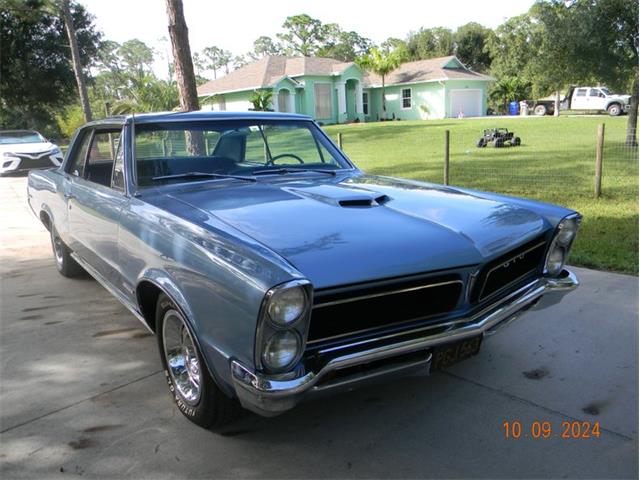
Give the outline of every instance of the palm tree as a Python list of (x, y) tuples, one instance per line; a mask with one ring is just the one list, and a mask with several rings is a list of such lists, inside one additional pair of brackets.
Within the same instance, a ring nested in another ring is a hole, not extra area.
[(73, 19), (70, 8), (70, 4), (69, 0), (60, 0), (59, 5), (60, 10), (67, 34), (71, 50), (72, 61), (80, 98), (80, 100), (86, 122), (92, 121), (92, 114), (87, 92), (86, 84), (83, 75), (79, 49)]
[(502, 101), (506, 112), (508, 109), (508, 103), (511, 101), (518, 101), (526, 98), (530, 85), (528, 82), (523, 81), (516, 77), (504, 77), (495, 84), (490, 94), (491, 99), (498, 102)]
[(249, 100), (253, 106), (253, 110), (258, 111), (270, 111), (271, 109), (272, 96), (273, 94), (272, 90), (266, 89), (262, 89), (260, 90), (255, 90), (252, 94)]
[(364, 68), (372, 71), (381, 77), (382, 87), (382, 96), (383, 118), (386, 118), (385, 84), (385, 76), (397, 68), (401, 63), (402, 59), (396, 50), (389, 51), (389, 50), (383, 51), (374, 46), (365, 56), (361, 57), (358, 63)]
[(176, 80), (178, 87), (181, 109), (184, 111), (191, 111), (199, 109), (195, 77), (188, 35), (188, 29), (185, 21), (182, 0), (166, 0), (167, 12), (169, 23), (168, 28), (171, 41), (174, 60), (174, 68)]

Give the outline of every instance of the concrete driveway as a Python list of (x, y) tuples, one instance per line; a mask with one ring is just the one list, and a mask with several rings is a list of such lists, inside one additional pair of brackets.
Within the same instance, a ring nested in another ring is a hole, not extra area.
[[(221, 435), (195, 427), (178, 413), (167, 393), (154, 338), (98, 284), (90, 279), (68, 280), (56, 273), (46, 231), (30, 212), (25, 201), (26, 178), (0, 178), (1, 353), (0, 460), (2, 477), (57, 477), (80, 474), (93, 477), (170, 478), (433, 477), (545, 477), (638, 478), (638, 278), (576, 268), (584, 285), (553, 309), (531, 313), (486, 342), (479, 356), (432, 377), (411, 377), (306, 404), (282, 416), (268, 419), (247, 415)], [(600, 438), (562, 439), (562, 422), (600, 422)], [(531, 438), (531, 424), (548, 421), (554, 431), (549, 439)], [(520, 439), (505, 438), (503, 422), (517, 420), (524, 426)]]

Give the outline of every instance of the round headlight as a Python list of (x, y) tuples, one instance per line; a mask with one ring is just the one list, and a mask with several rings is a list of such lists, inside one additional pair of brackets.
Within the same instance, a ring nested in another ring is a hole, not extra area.
[(306, 294), (303, 288), (298, 287), (276, 291), (270, 299), (268, 307), (268, 313), (269, 317), (275, 326), (283, 328), (291, 325), (299, 319), (305, 311), (306, 305)]
[(262, 355), (262, 359), (263, 363), (269, 370), (276, 371), (285, 369), (290, 366), (295, 359), (299, 352), (300, 344), (299, 337), (290, 330), (275, 332), (265, 343)]
[(548, 253), (546, 263), (546, 270), (548, 274), (552, 276), (556, 276), (560, 274), (564, 266), (565, 260), (565, 249), (559, 245), (556, 238), (553, 242)]
[(576, 219), (570, 218), (562, 221), (559, 227), (559, 231), (556, 238), (558, 243), (563, 246), (567, 246), (572, 242), (576, 235), (578, 226)]

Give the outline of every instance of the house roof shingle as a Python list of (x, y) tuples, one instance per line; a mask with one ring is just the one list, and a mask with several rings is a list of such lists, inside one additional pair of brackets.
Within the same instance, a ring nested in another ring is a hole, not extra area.
[[(251, 90), (260, 88), (269, 87), (285, 76), (293, 78), (304, 75), (333, 75), (338, 74), (354, 64), (330, 58), (304, 57), (267, 56), (257, 61), (246, 65), (218, 79), (212, 80), (198, 87), (198, 96), (235, 91)], [(390, 85), (442, 80), (493, 80), (493, 78), (464, 68), (461, 63), (459, 67), (446, 66), (455, 60), (454, 65), (459, 62), (455, 56), (449, 56), (404, 63), (385, 77), (385, 84)], [(371, 72), (365, 72), (363, 82), (365, 86), (378, 86), (382, 84), (381, 77)]]
[[(441, 80), (484, 80), (489, 81), (494, 80), (492, 77), (475, 72), (465, 68), (460, 63), (460, 67), (445, 67), (454, 59), (458, 64), (459, 62), (455, 56), (447, 56), (404, 63), (392, 72), (385, 76), (385, 85), (413, 83)], [(371, 72), (367, 72), (364, 77), (363, 84), (370, 86), (378, 86), (382, 84), (382, 80), (380, 76)]]
[(240, 91), (267, 87), (273, 84), (285, 76), (294, 77), (304, 75), (327, 75), (338, 74), (353, 64), (353, 62), (344, 62), (330, 58), (302, 57), (266, 56), (258, 61), (248, 64), (218, 79), (212, 80), (198, 87), (198, 95), (207, 95), (232, 91)]

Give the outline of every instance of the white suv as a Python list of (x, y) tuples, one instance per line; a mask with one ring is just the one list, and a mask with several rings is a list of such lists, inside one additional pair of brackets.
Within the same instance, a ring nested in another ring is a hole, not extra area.
[(26, 130), (5, 130), (0, 132), (0, 176), (15, 172), (24, 171), (36, 168), (44, 168), (53, 167), (61, 165), (63, 159), (63, 155), (59, 147), (46, 139), (38, 132)]

